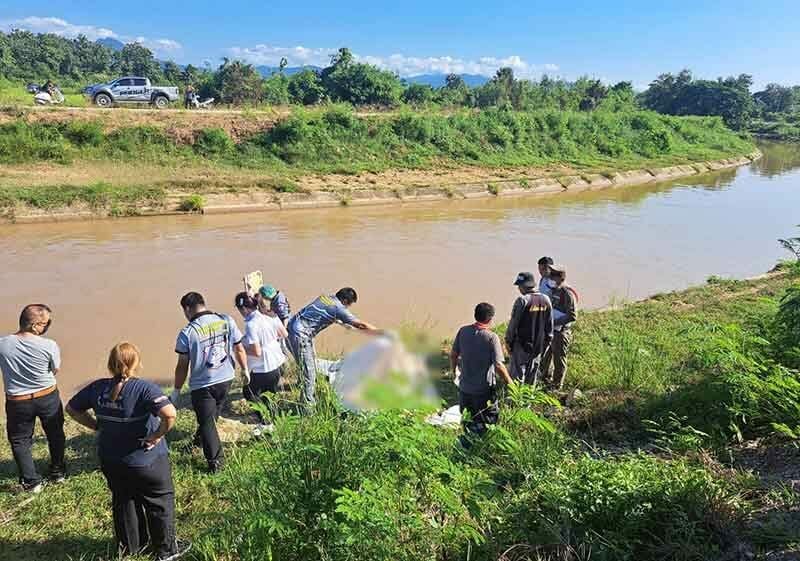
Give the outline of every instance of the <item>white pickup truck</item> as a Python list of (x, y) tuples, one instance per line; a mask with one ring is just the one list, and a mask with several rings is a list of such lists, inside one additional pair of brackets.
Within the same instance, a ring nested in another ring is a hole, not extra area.
[(149, 78), (139, 77), (122, 77), (110, 82), (92, 85), (84, 89), (84, 94), (91, 102), (99, 107), (110, 107), (115, 104), (135, 103), (140, 104), (149, 104), (160, 109), (168, 107), (170, 103), (179, 100), (179, 91), (177, 87), (170, 87), (152, 86)]

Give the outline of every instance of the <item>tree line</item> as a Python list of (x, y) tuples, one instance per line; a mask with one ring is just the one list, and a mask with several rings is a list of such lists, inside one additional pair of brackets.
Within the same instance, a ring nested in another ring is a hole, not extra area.
[(360, 106), (393, 107), (403, 104), (419, 106), (434, 105), (457, 107), (504, 107), (517, 110), (546, 109), (591, 111), (597, 109), (619, 110), (638, 107), (673, 115), (720, 115), (730, 127), (745, 128), (752, 119), (800, 112), (800, 86), (790, 87), (772, 84), (751, 95), (752, 77), (746, 74), (714, 80), (695, 79), (689, 70), (659, 75), (644, 92), (636, 94), (630, 81), (607, 85), (598, 80), (586, 77), (571, 81), (544, 76), (538, 80), (517, 79), (511, 68), (502, 68), (482, 86), (469, 87), (459, 75), (449, 74), (441, 88), (406, 82), (392, 72), (356, 60), (348, 48), (342, 48), (332, 55), (329, 66), (319, 70), (309, 68), (291, 75), (284, 72), (286, 61), (270, 76), (264, 78), (253, 65), (237, 60), (224, 59), (217, 69), (180, 66), (172, 61), (161, 62), (144, 46), (133, 42), (117, 51), (81, 36), (70, 39), (51, 34), (36, 34), (26, 31), (17, 30), (0, 34), (0, 76), (10, 80), (56, 80), (68, 85), (82, 85), (123, 75), (148, 76), (151, 80), (185, 87), (191, 83), (201, 96), (214, 97), (224, 103), (236, 104), (313, 105), (328, 102), (342, 102)]

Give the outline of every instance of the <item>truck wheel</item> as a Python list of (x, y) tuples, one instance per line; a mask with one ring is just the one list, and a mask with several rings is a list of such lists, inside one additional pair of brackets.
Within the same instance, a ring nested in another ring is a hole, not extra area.
[(111, 107), (112, 103), (112, 99), (109, 95), (104, 93), (99, 93), (95, 98), (95, 103), (98, 107), (105, 108)]
[(168, 107), (169, 105), (169, 100), (166, 96), (160, 95), (161, 96), (157, 96), (154, 100), (154, 106), (158, 109), (164, 109)]

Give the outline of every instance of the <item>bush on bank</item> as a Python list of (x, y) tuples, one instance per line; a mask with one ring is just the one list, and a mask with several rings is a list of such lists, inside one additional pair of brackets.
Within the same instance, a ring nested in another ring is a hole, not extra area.
[(325, 110), (311, 111), (299, 110), (270, 129), (237, 144), (222, 129), (202, 129), (191, 144), (181, 144), (160, 129), (145, 126), (127, 127), (104, 133), (98, 123), (77, 121), (69, 123), (30, 123), (20, 120), (0, 125), (0, 163), (10, 164), (43, 161), (67, 163), (77, 158), (154, 162), (174, 165), (177, 160), (271, 168), (300, 172), (317, 171), (378, 171), (389, 168), (409, 168), (453, 164), (497, 166), (534, 165), (558, 162), (579, 165), (630, 165), (646, 161), (676, 162), (711, 159), (745, 154), (753, 150), (753, 145), (726, 128), (718, 117), (670, 117), (642, 111), (617, 112), (517, 111), (490, 109), (477, 112), (463, 110), (452, 114), (408, 112), (370, 117), (357, 116), (348, 106), (333, 106)]

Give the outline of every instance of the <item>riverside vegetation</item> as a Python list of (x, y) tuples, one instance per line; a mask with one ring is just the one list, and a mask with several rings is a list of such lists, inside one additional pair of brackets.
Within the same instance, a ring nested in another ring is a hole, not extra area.
[[(205, 475), (201, 454), (191, 447), (194, 417), (182, 409), (177, 428), (170, 436), (177, 493), (179, 533), (195, 541), (192, 558), (207, 561), (279, 559), (378, 560), (700, 560), (756, 558), (785, 559), (800, 547), (800, 495), (788, 485), (798, 474), (773, 474), (768, 465), (751, 465), (744, 460), (748, 450), (787, 455), (779, 465), (790, 470), (800, 459), (796, 444), (800, 429), (800, 267), (793, 262), (760, 279), (740, 281), (711, 278), (707, 285), (581, 316), (571, 363), (570, 383), (583, 391), (568, 394), (565, 407), (530, 387), (510, 387), (503, 393), (501, 422), (468, 452), (456, 445), (456, 432), (424, 424), (425, 411), (396, 410), (345, 415), (324, 383), (319, 413), (311, 418), (279, 416), (275, 433), (263, 440), (242, 439), (228, 447), (229, 462), (223, 474)], [(60, 559), (113, 559), (109, 496), (93, 455), (93, 436), (69, 422), (68, 453), (72, 477), (19, 505), (20, 495), (0, 493), (0, 558), (18, 561)], [(14, 466), (6, 444), (0, 450), (0, 470), (5, 488), (14, 485)], [(45, 460), (44, 438), (36, 439), (35, 457)], [(280, 410), (297, 395), (289, 390), (275, 404)]]
[(308, 175), (340, 176), (396, 170), (472, 168), (539, 169), (539, 173), (611, 173), (618, 170), (645, 168), (742, 156), (754, 152), (754, 144), (726, 128), (721, 119), (714, 117), (672, 117), (644, 111), (520, 111), (489, 109), (478, 112), (406, 112), (367, 116), (357, 114), (349, 105), (337, 105), (323, 109), (297, 110), (263, 130), (235, 139), (222, 128), (204, 128), (184, 134), (153, 126), (122, 126), (107, 131), (99, 121), (36, 122), (20, 117), (0, 125), (0, 162), (13, 172), (0, 179), (0, 208), (12, 215), (18, 207), (52, 210), (78, 204), (113, 214), (133, 214), (143, 206), (161, 206), (169, 194), (200, 195), (209, 192), (262, 191), (280, 193), (304, 191), (299, 182)]

